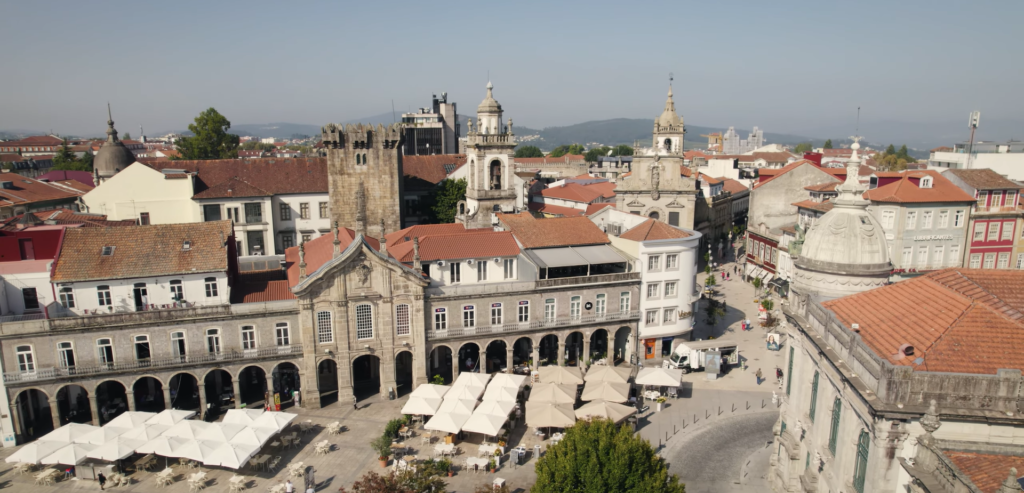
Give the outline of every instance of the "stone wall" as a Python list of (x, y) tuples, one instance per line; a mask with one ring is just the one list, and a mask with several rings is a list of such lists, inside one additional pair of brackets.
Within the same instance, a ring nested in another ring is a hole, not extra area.
[[(348, 227), (376, 238), (381, 237), (380, 226), (382, 220), (387, 233), (403, 228), (404, 211), (403, 174), (401, 148), (405, 136), (400, 125), (389, 126), (339, 125), (331, 124), (323, 127), (322, 138), (327, 151), (331, 223), (344, 227)], [(361, 188), (365, 194), (365, 218), (361, 232), (357, 219), (357, 197)]]

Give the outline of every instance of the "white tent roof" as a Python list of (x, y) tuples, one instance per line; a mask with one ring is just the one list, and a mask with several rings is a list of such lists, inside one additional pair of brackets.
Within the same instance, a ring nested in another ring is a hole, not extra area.
[(445, 412), (434, 415), (423, 427), (428, 430), (432, 430), (441, 431), (449, 433), (458, 433), (471, 416), (470, 414), (450, 413)]
[(53, 441), (41, 441), (37, 441), (23, 445), (20, 449), (4, 460), (8, 463), (25, 463), (38, 464), (45, 457), (67, 445), (64, 443)]
[(548, 383), (580, 385), (584, 383), (580, 369), (575, 367), (549, 366), (539, 367), (539, 373), (541, 382)]
[(576, 402), (576, 388), (574, 385), (549, 383), (539, 383), (534, 385), (529, 398), (529, 402), (537, 403), (548, 402), (571, 405)]
[(262, 428), (247, 426), (229, 439), (228, 443), (239, 445), (254, 445), (258, 448), (266, 444), (276, 432), (268, 428)]
[(225, 467), (237, 470), (247, 464), (247, 461), (260, 451), (260, 446), (254, 445), (224, 443), (209, 451), (203, 461), (204, 465)]
[(194, 420), (185, 420), (177, 423), (164, 432), (163, 436), (184, 438), (196, 440), (201, 439), (215, 439), (216, 435), (209, 435), (216, 432), (211, 429), (216, 427), (217, 424)]
[(454, 387), (445, 394), (445, 400), (460, 399), (478, 400), (485, 390), (485, 387), (477, 385), (464, 384), (458, 387)]
[(629, 396), (630, 384), (626, 383), (621, 383), (593, 381), (586, 383), (581, 396), (581, 400), (587, 401), (604, 400), (602, 401), (621, 403), (627, 401)]
[(617, 423), (632, 414), (636, 413), (636, 408), (629, 406), (600, 400), (596, 400), (585, 405), (576, 410), (575, 414), (578, 419), (597, 418), (604, 418), (609, 419)]
[(496, 436), (502, 428), (506, 420), (506, 417), (496, 416), (492, 414), (480, 413), (475, 413), (462, 425), (462, 430), (470, 432), (481, 433), (488, 436)]
[(280, 433), (293, 420), (298, 416), (296, 414), (281, 412), (265, 412), (252, 422), (252, 426), (273, 429)]
[(192, 440), (176, 438), (172, 438), (172, 453), (166, 457), (172, 457), (185, 458), (206, 463), (205, 462), (212, 456), (215, 449), (224, 444), (222, 443), (205, 440)]
[(154, 454), (169, 457), (178, 457), (173, 454), (173, 448), (186, 440), (181, 438), (164, 436), (159, 436), (147, 442), (136, 449), (136, 453), (147, 454)]
[(479, 402), (474, 399), (448, 399), (444, 399), (437, 411), (437, 414), (454, 412), (455, 413), (471, 415)]
[(54, 452), (50, 455), (43, 458), (40, 462), (43, 464), (52, 464), (75, 465), (86, 459), (86, 454), (90, 451), (94, 449), (96, 445), (84, 443), (70, 443)]
[(527, 380), (527, 376), (503, 373), (496, 373), (488, 385), (488, 389), (495, 387), (512, 387), (518, 389), (523, 387)]
[(484, 393), (482, 399), (485, 401), (497, 401), (516, 402), (518, 394), (518, 389), (514, 387), (495, 386), (491, 384)]
[(168, 409), (158, 413), (145, 422), (148, 424), (159, 424), (171, 426), (181, 421), (189, 418), (196, 414), (196, 412), (180, 410)]
[(682, 371), (678, 369), (669, 369), (657, 367), (655, 368), (643, 368), (638, 374), (635, 381), (640, 385), (663, 386), (673, 386), (678, 387), (681, 381)]
[(264, 409), (260, 408), (258, 409), (231, 409), (226, 412), (222, 423), (227, 423), (244, 425), (248, 425), (264, 413)]
[(168, 430), (171, 426), (158, 424), (146, 424), (129, 430), (120, 436), (121, 438), (138, 439), (147, 442), (163, 435), (164, 432)]
[(77, 440), (81, 443), (88, 443), (96, 445), (101, 445), (106, 443), (131, 430), (131, 427), (124, 428), (109, 426), (114, 421), (82, 436)]
[(501, 401), (483, 400), (474, 411), (474, 414), (488, 414), (504, 418), (507, 418), (511, 412), (515, 409), (515, 402)]
[(598, 365), (590, 368), (584, 379), (587, 382), (597, 381), (598, 382), (604, 381), (622, 383), (628, 383), (631, 375), (631, 368), (624, 367), (604, 366)]
[(420, 384), (411, 394), (412, 397), (441, 398), (450, 390), (450, 387), (441, 385), (431, 384)]
[(132, 439), (124, 438), (119, 436), (103, 444), (97, 446), (85, 455), (90, 458), (108, 461), (114, 461), (126, 458), (134, 453), (136, 449), (144, 445), (146, 441), (138, 439)]
[(82, 440), (84, 436), (99, 429), (99, 427), (76, 423), (69, 423), (39, 438), (38, 440), (58, 442), (68, 444), (66, 443), (78, 442)]
[(110, 427), (130, 429), (142, 424), (143, 424), (153, 417), (158, 413), (147, 412), (129, 411), (119, 415), (109, 422), (104, 425), (104, 427)]
[(442, 398), (426, 397), (411, 395), (401, 411), (402, 414), (419, 415), (434, 415), (442, 404)]
[(462, 372), (453, 384), (451, 388), (455, 389), (464, 385), (486, 387), (492, 375), (486, 373), (468, 372)]
[(562, 428), (570, 426), (574, 424), (576, 420), (572, 405), (568, 404), (561, 404), (530, 402), (526, 402), (526, 421), (529, 426), (536, 427), (558, 427)]

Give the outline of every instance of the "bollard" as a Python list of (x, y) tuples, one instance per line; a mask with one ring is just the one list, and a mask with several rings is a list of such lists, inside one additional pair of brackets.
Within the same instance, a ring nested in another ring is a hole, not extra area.
[(732, 407), (732, 411), (730, 412), (735, 412), (735, 405), (733, 402)]
[(718, 415), (721, 415), (722, 411), (721, 410), (721, 406), (718, 406)]
[(765, 406), (765, 402), (763, 398), (762, 400), (762, 404), (761, 408), (763, 409)]
[(665, 437), (665, 441), (667, 442), (669, 440), (669, 436), (667, 431), (666, 430)]
[(745, 401), (745, 410), (749, 410), (750, 408), (749, 401)]

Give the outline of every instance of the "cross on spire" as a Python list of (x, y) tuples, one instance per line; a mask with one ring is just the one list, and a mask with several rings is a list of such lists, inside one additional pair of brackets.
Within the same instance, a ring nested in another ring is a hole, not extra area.
[(673, 73), (671, 71), (669, 75), (670, 86), (671, 86), (674, 79)]

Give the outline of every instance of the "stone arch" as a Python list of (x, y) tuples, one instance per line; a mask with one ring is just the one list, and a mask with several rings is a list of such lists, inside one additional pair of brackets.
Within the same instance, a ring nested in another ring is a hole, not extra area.
[(52, 416), (52, 410), (49, 403), (49, 394), (40, 388), (36, 387), (20, 389), (14, 400), (14, 407), (17, 411), (19, 431), (24, 442), (33, 440), (48, 433), (54, 429), (54, 424)]
[(590, 353), (587, 357), (591, 359), (591, 361), (608, 356), (608, 340), (609, 331), (604, 328), (599, 328), (592, 331), (590, 335)]
[(328, 405), (337, 401), (339, 389), (338, 378), (338, 364), (333, 358), (322, 358), (317, 362), (316, 369), (316, 378), (321, 407)]
[(269, 396), (267, 394), (269, 389), (267, 381), (267, 370), (261, 365), (253, 364), (245, 366), (238, 371), (236, 375), (240, 395), (236, 396), (243, 407), (251, 407), (258, 404), (265, 408)]
[(497, 338), (489, 341), (484, 347), (484, 362), (482, 367), (486, 373), (494, 373), (499, 371), (503, 368), (507, 366), (507, 350), (511, 347), (504, 338)]
[(584, 336), (583, 332), (579, 330), (575, 330), (567, 333), (563, 339), (565, 353), (563, 356), (567, 366), (582, 366), (581, 360), (587, 357), (583, 354), (584, 344)]
[(501, 190), (504, 186), (506, 178), (503, 174), (503, 170), (504, 164), (500, 158), (493, 158), (488, 164), (487, 171), (488, 181), (486, 189), (491, 190)]
[(166, 409), (166, 404), (163, 391), (164, 385), (160, 379), (152, 375), (144, 375), (135, 379), (132, 383), (132, 395), (130, 398), (134, 400), (134, 407), (136, 411), (153, 412), (158, 412)]
[(515, 339), (512, 345), (513, 353), (513, 365), (525, 365), (533, 359), (533, 348), (536, 347), (533, 339), (528, 336), (523, 336)]
[(301, 388), (302, 381), (299, 363), (291, 361), (281, 361), (274, 365), (271, 370), (271, 379), (270, 384), (272, 392), (280, 397), (281, 410), (295, 404), (295, 392), (300, 392), (299, 400), (300, 406), (302, 401)]
[(627, 326), (622, 326), (615, 330), (614, 343), (614, 357), (615, 361), (630, 361), (629, 343), (632, 333), (632, 329)]
[(363, 398), (380, 393), (382, 381), (380, 373), (381, 359), (375, 354), (362, 354), (352, 359), (351, 363), (353, 392), (357, 398)]
[(458, 369), (460, 373), (468, 371), (473, 372), (479, 372), (482, 365), (480, 365), (480, 354), (481, 350), (479, 344), (474, 341), (466, 341), (459, 346), (458, 353)]
[(130, 387), (120, 380), (116, 379), (109, 379), (101, 382), (96, 386), (94, 393), (97, 409), (99, 413), (98, 420), (99, 424), (102, 425), (124, 412), (128, 410), (128, 400), (127, 391)]
[(550, 333), (542, 336), (537, 343), (540, 361), (535, 363), (539, 366), (546, 364), (557, 364), (558, 360), (558, 344), (561, 339), (558, 334)]
[(191, 372), (183, 371), (172, 374), (167, 380), (171, 401), (167, 406), (172, 409), (200, 410), (199, 387), (199, 379)]
[(204, 385), (206, 401), (208, 405), (214, 413), (219, 414), (220, 408), (228, 405), (232, 399), (231, 397), (238, 400), (239, 396), (235, 395), (233, 375), (228, 369), (219, 367), (211, 369), (204, 374), (202, 384)]
[(91, 424), (93, 419), (91, 408), (89, 401), (89, 394), (85, 387), (79, 384), (69, 383), (58, 388), (55, 393), (55, 398), (57, 405), (58, 422), (62, 425), (73, 422), (83, 424)]
[(411, 350), (406, 349), (397, 352), (394, 359), (394, 367), (396, 387), (396, 398), (411, 392), (413, 389), (414, 373), (414, 369), (413, 365), (414, 357)]
[(447, 344), (436, 344), (430, 350), (427, 361), (428, 375), (431, 380), (436, 376), (441, 376), (445, 383), (450, 383), (454, 380), (453, 360), (454, 352), (451, 346)]

